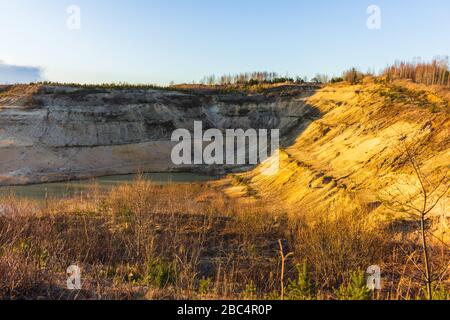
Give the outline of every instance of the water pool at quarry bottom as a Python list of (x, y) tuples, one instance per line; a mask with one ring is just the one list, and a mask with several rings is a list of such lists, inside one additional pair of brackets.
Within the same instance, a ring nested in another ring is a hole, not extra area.
[[(62, 182), (38, 184), (22, 186), (0, 187), (0, 197), (12, 194), (19, 198), (38, 200), (44, 200), (46, 197), (51, 198), (64, 198), (74, 196), (82, 196), (97, 186), (102, 191), (106, 191), (115, 186), (133, 182), (138, 176), (131, 173), (131, 175), (121, 175), (101, 177), (92, 179)], [(184, 183), (208, 181), (216, 179), (216, 177), (206, 176), (190, 173), (148, 173), (140, 176), (142, 176), (144, 180), (149, 181), (157, 185), (165, 185), (171, 183)]]

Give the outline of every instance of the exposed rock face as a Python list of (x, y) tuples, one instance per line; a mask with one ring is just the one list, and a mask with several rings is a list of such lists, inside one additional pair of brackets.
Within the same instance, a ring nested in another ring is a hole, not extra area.
[(166, 90), (114, 89), (83, 89), (68, 87), (45, 86), (31, 89), (27, 87), (9, 88), (15, 94), (2, 93), (0, 99), (0, 185), (23, 184), (91, 177), (113, 174), (124, 174), (136, 172), (193, 171), (207, 173), (222, 172), (230, 168), (199, 166), (177, 166), (172, 164), (170, 154), (174, 143), (170, 141), (173, 131), (178, 128), (193, 129), (194, 121), (202, 121), (204, 128), (233, 129), (265, 129), (280, 128), (282, 140), (286, 143), (308, 124), (321, 115), (318, 111), (305, 103), (304, 99), (313, 93), (314, 87), (297, 87), (286, 95), (278, 93), (266, 94), (252, 94), (205, 92), (186, 93)]

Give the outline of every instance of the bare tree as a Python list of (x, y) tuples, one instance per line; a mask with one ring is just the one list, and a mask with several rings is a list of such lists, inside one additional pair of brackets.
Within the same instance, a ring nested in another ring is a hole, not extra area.
[[(379, 197), (383, 204), (392, 211), (404, 213), (415, 220), (419, 222), (421, 244), (423, 252), (424, 270), (423, 274), (427, 290), (427, 295), (429, 300), (433, 300), (433, 283), (437, 278), (430, 265), (430, 252), (428, 243), (427, 232), (430, 219), (430, 215), (444, 197), (447, 196), (450, 186), (448, 174), (449, 168), (448, 166), (439, 173), (433, 172), (426, 174), (423, 169), (419, 161), (419, 157), (423, 152), (420, 141), (409, 145), (403, 141), (406, 137), (401, 137), (402, 142), (399, 150), (404, 161), (411, 165), (415, 182), (409, 182), (405, 185), (398, 185), (394, 186), (394, 192), (389, 192)], [(444, 271), (448, 270), (448, 265), (446, 265)], [(404, 190), (409, 188), (409, 192)]]
[(352, 85), (355, 84), (359, 83), (364, 78), (364, 74), (357, 69), (358, 68), (352, 68), (344, 72), (342, 78), (346, 81), (352, 84)]
[(278, 240), (279, 248), (279, 252), (281, 260), (281, 269), (280, 280), (281, 292), (280, 299), (283, 300), (284, 300), (285, 296), (285, 284), (284, 279), (285, 271), (285, 267), (287, 259), (293, 255), (292, 251), (291, 253), (285, 254), (283, 248), (282, 240)]
[(449, 56), (437, 56), (430, 62), (424, 62), (420, 60), (416, 60), (412, 62), (404, 62), (406, 61), (397, 62), (393, 65), (386, 68), (382, 73), (388, 80), (399, 79), (409, 79), (414, 82), (429, 85), (436, 85), (448, 86), (450, 83)]

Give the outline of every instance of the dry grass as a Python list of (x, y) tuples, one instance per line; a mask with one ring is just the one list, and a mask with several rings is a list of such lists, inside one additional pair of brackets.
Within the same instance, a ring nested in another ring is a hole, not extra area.
[[(49, 200), (45, 203), (20, 201), (11, 196), (1, 200), (3, 210), (0, 219), (0, 298), (7, 299), (248, 299), (256, 298), (276, 299), (280, 297), (280, 275), (281, 269), (278, 242), (282, 238), (285, 252), (294, 254), (286, 261), (285, 283), (297, 277), (296, 265), (306, 261), (317, 291), (311, 298), (324, 299), (337, 299), (336, 288), (350, 281), (351, 272), (376, 264), (381, 266), (386, 280), (384, 289), (375, 297), (381, 299), (421, 299), (419, 271), (413, 266), (420, 263), (418, 249), (404, 240), (415, 235), (389, 226), (377, 227), (369, 221), (367, 214), (362, 209), (351, 215), (318, 213), (314, 219), (306, 219), (300, 214), (293, 216), (280, 212), (268, 211), (269, 206), (261, 202), (248, 204), (225, 196), (219, 191), (206, 184), (191, 184), (159, 186), (139, 180), (131, 184), (117, 187), (104, 195), (94, 188), (86, 197), (67, 200)], [(66, 289), (66, 268), (74, 263), (82, 268), (82, 291), (70, 291)], [(437, 264), (448, 260), (449, 252), (436, 245), (434, 255)], [(444, 274), (440, 281), (444, 284), (449, 275)]]

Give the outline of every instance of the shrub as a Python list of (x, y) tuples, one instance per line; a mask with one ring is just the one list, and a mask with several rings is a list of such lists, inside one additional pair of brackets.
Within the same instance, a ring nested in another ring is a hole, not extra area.
[(209, 278), (202, 278), (201, 280), (200, 278), (198, 292), (201, 295), (206, 295), (210, 292), (211, 286), (211, 279)]
[(150, 260), (147, 264), (147, 270), (145, 280), (144, 280), (146, 284), (153, 285), (161, 289), (165, 288), (169, 285), (174, 284), (176, 279), (176, 264), (173, 262), (168, 262), (162, 259), (158, 258), (159, 259)]
[(365, 273), (360, 270), (350, 273), (350, 280), (347, 285), (343, 284), (340, 287), (335, 293), (339, 300), (371, 300), (371, 293), (370, 289), (366, 285)]
[(357, 68), (351, 68), (351, 69), (344, 72), (343, 75), (343, 79), (353, 85), (359, 83), (363, 80), (364, 76), (364, 74), (356, 69)]
[(343, 279), (350, 277), (350, 271), (354, 270), (363, 269), (382, 259), (382, 252), (387, 252), (386, 239), (376, 224), (367, 222), (369, 218), (366, 210), (358, 209), (351, 212), (338, 212), (314, 217), (314, 223), (306, 221), (299, 216), (295, 222), (291, 220), (292, 235), (289, 240), (293, 244), (295, 256), (301, 259), (307, 259), (309, 266), (314, 272), (316, 283), (321, 285), (316, 289), (334, 288), (341, 284)]
[[(440, 285), (440, 286), (433, 285), (432, 289), (433, 293), (433, 300), (439, 301), (443, 301), (450, 300), (450, 291), (447, 290), (444, 285)], [(423, 297), (427, 297), (428, 293), (427, 294), (427, 289), (428, 288), (424, 287), (422, 288), (421, 289), (421, 293)]]
[(332, 83), (337, 83), (342, 82), (345, 80), (341, 77), (334, 77), (329, 81)]
[(307, 268), (306, 260), (303, 265), (297, 264), (296, 267), (298, 273), (298, 277), (295, 281), (290, 279), (288, 285), (286, 298), (289, 300), (310, 300), (315, 298), (316, 296), (315, 286), (311, 278), (311, 276)]
[(242, 298), (245, 300), (255, 300), (257, 297), (257, 290), (255, 285), (253, 281), (251, 279), (247, 284), (245, 289), (242, 293)]

